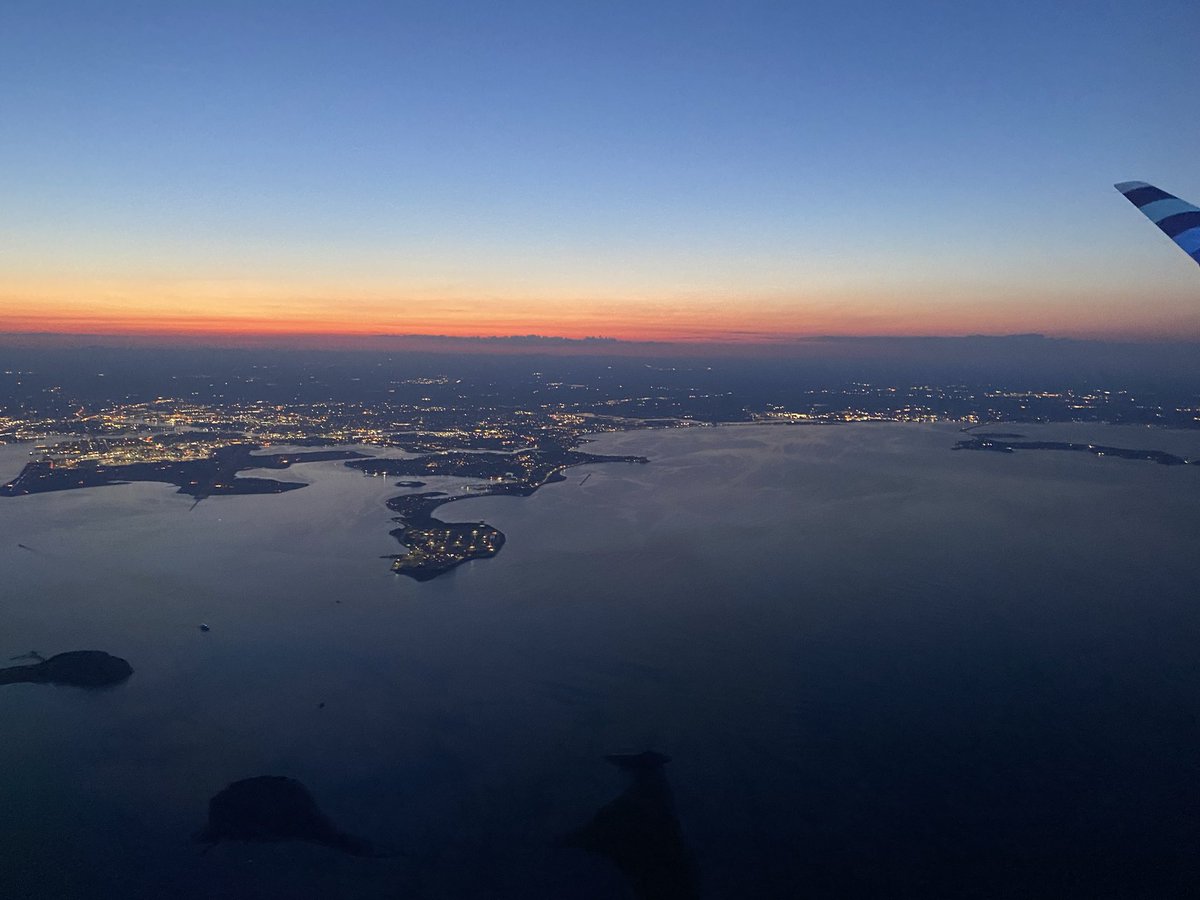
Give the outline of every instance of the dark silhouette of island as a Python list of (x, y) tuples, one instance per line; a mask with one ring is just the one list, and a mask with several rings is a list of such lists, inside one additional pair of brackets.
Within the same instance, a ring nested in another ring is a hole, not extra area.
[[(407, 459), (371, 458), (348, 461), (346, 465), (373, 476), (455, 476), (485, 480), (463, 496), (451, 496), (439, 491), (400, 495), (387, 501), (400, 526), (389, 533), (408, 549), (406, 554), (393, 557), (393, 571), (426, 582), (469, 560), (494, 556), (504, 544), (504, 533), (485, 523), (449, 523), (433, 517), (433, 511), (447, 501), (484, 496), (529, 496), (544, 485), (565, 480), (563, 471), (572, 466), (604, 462), (648, 463), (646, 457), (597, 455), (579, 451), (558, 442), (548, 441), (541, 447), (508, 453), (451, 449)], [(397, 482), (402, 487), (415, 482)]]
[(306, 487), (304, 483), (276, 481), (272, 479), (236, 477), (237, 472), (252, 468), (285, 469), (296, 463), (362, 459), (366, 454), (339, 450), (253, 455), (261, 446), (250, 443), (236, 443), (216, 449), (207, 459), (172, 461), (141, 462), (118, 465), (105, 465), (86, 461), (70, 466), (57, 465), (52, 461), (35, 461), (28, 463), (17, 477), (0, 488), (0, 496), (12, 497), (36, 493), (129, 483), (137, 481), (165, 482), (179, 486), (179, 493), (193, 496), (198, 501), (216, 495), (274, 494)]
[(685, 843), (663, 767), (671, 758), (653, 751), (630, 755), (607, 755), (605, 759), (632, 775), (632, 782), (619, 796), (599, 810), (589, 823), (565, 836), (561, 841), (562, 846), (586, 850), (611, 860), (628, 880), (638, 900), (691, 900), (699, 895), (694, 861)]
[(1013, 453), (1018, 450), (1051, 450), (1089, 453), (1098, 456), (1111, 456), (1124, 459), (1148, 461), (1170, 466), (1191, 464), (1190, 460), (1164, 451), (1121, 448), (1104, 445), (1048, 441), (1010, 441), (1008, 435), (981, 433), (957, 442), (952, 450), (973, 450), (1006, 453)]
[[(14, 666), (0, 669), (0, 684), (29, 683), (61, 685), (95, 689), (114, 686), (127, 680), (134, 671), (127, 661), (102, 651), (90, 650), (81, 650), (62, 653), (29, 665)], [(36, 658), (38, 654), (29, 654)]]
[(208, 819), (205, 828), (195, 836), (196, 841), (212, 845), (224, 840), (260, 842), (304, 841), (329, 847), (356, 856), (372, 856), (376, 854), (370, 842), (340, 831), (319, 808), (309, 792), (299, 781), (284, 776), (259, 776), (232, 783), (209, 800)]

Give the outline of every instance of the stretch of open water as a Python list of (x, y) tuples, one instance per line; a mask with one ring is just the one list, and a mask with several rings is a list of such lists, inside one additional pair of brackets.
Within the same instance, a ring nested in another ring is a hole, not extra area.
[[(589, 451), (650, 456), (651, 464), (582, 466), (529, 498), (478, 498), (441, 508), (443, 519), (488, 521), (508, 536), (503, 552), (425, 584), (392, 575), (382, 555), (398, 552), (384, 500), (400, 489), (335, 463), (298, 466), (272, 476), (311, 484), (283, 495), (210, 498), (197, 506), (168, 485), (140, 484), (0, 499), (0, 657), (98, 648), (128, 659), (136, 672), (126, 684), (103, 693), (31, 684), (0, 686), (0, 897), (418, 897), (628, 897), (621, 875), (605, 861), (554, 843), (620, 792), (626, 781), (602, 754), (656, 749), (674, 757), (666, 769), (705, 897), (1173, 897), (1194, 891), (1200, 851), (1200, 470), (1060, 452), (951, 452), (957, 433), (948, 426), (868, 425), (840, 427), (719, 427), (602, 435)], [(210, 797), (231, 782), (264, 773), (298, 777), (339, 827), (397, 854), (364, 860), (305, 843), (195, 845)], [(1017, 427), (1031, 438), (1084, 440), (1200, 456), (1200, 434), (1117, 427)], [(29, 447), (0, 446), (0, 482), (18, 473)]]

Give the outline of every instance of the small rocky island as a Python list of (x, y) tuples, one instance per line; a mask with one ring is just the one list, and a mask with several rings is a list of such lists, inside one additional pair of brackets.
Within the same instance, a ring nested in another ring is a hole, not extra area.
[(340, 831), (320, 809), (306, 787), (295, 779), (281, 776), (259, 776), (232, 783), (209, 800), (207, 824), (195, 837), (198, 842), (210, 844), (226, 841), (276, 842), (281, 841), (304, 841), (325, 846), (356, 856), (375, 856), (371, 842)]
[(35, 653), (28, 655), (41, 660), (33, 664), (0, 668), (0, 685), (19, 683), (51, 684), (94, 689), (114, 686), (127, 680), (134, 672), (128, 661), (102, 651), (90, 650), (81, 650), (62, 653), (43, 660)]
[[(535, 448), (506, 453), (449, 448), (405, 459), (372, 458), (349, 461), (346, 465), (373, 476), (404, 477), (396, 486), (409, 487), (417, 476), (452, 476), (478, 479), (483, 483), (470, 486), (468, 493), (452, 496), (439, 491), (398, 495), (386, 503), (397, 515), (394, 521), (401, 525), (390, 533), (407, 548), (407, 553), (393, 557), (393, 571), (426, 582), (471, 559), (486, 558), (497, 554), (506, 540), (502, 532), (485, 523), (449, 523), (433, 517), (433, 510), (450, 501), (485, 496), (528, 496), (546, 484), (564, 481), (563, 471), (574, 466), (596, 463), (618, 462), (646, 464), (646, 457), (597, 455), (576, 450), (572, 445), (547, 441)], [(434, 446), (425, 442), (423, 449)]]
[(653, 750), (637, 754), (612, 754), (604, 759), (628, 773), (631, 781), (621, 794), (597, 811), (588, 823), (563, 837), (559, 844), (564, 847), (582, 849), (610, 860), (625, 875), (637, 900), (694, 900), (700, 896), (694, 860), (685, 840), (675, 808), (672, 793), (663, 770), (670, 758)]

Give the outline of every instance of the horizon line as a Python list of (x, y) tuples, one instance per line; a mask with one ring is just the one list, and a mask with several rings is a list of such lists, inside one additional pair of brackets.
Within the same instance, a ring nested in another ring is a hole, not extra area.
[(1048, 344), (1097, 344), (1115, 346), (1197, 346), (1200, 337), (1092, 336), (1053, 335), (1040, 332), (972, 332), (957, 334), (858, 334), (766, 335), (749, 331), (734, 339), (636, 339), (597, 335), (578, 337), (548, 334), (466, 335), (420, 333), (275, 331), (259, 332), (137, 330), (131, 331), (4, 331), (0, 331), (0, 345), (15, 346), (23, 345), (71, 347), (94, 345), (113, 347), (209, 347), (217, 349), (402, 350), (451, 351), (468, 347), (487, 352), (559, 352), (624, 353), (650, 350), (671, 353), (701, 350), (718, 353), (776, 353), (832, 345), (849, 346), (886, 342), (895, 345), (936, 342), (1036, 342)]
[(894, 333), (883, 332), (861, 333), (830, 332), (812, 333), (731, 332), (725, 337), (634, 338), (602, 334), (581, 335), (528, 332), (461, 334), (442, 332), (331, 331), (294, 330), (234, 331), (219, 329), (154, 329), (61, 331), (46, 329), (0, 329), (0, 338), (61, 338), (206, 340), (215, 339), (236, 341), (253, 340), (327, 339), (372, 341), (383, 340), (435, 340), (477, 342), (518, 342), (522, 341), (590, 345), (599, 344), (702, 345), (772, 345), (824, 341), (1010, 339), (1023, 338), (1056, 341), (1145, 344), (1170, 343), (1200, 343), (1200, 336), (1186, 338), (1142, 335), (1105, 335), (1101, 336), (1057, 334), (1040, 331), (969, 331), (949, 333), (926, 332)]

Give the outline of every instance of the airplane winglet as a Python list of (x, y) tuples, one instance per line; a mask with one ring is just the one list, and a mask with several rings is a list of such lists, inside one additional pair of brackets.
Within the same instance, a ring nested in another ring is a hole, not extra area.
[(1148, 183), (1139, 181), (1128, 181), (1115, 184), (1115, 188), (1123, 195), (1196, 262), (1200, 265), (1200, 209)]

